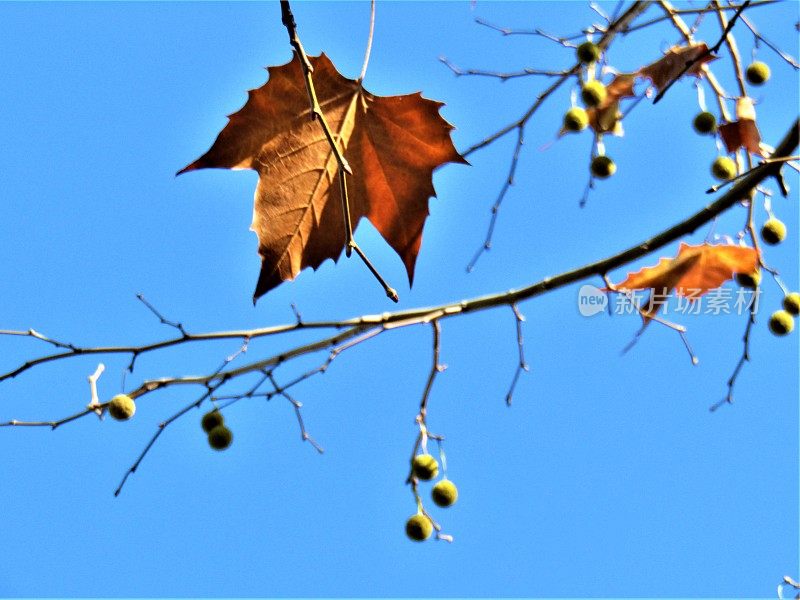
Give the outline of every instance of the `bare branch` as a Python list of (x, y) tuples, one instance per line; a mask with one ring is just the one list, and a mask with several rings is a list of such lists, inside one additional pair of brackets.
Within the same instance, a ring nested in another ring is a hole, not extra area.
[(174, 322), (167, 319), (148, 301), (145, 298), (140, 292), (135, 296), (139, 301), (143, 303), (147, 309), (151, 312), (159, 319), (160, 323), (177, 329), (182, 335), (184, 337), (188, 337), (188, 333), (180, 322)]
[[(702, 8), (682, 8), (684, 9), (673, 8), (668, 14), (635, 24), (628, 29), (629, 33), (647, 28), (653, 25), (669, 20), (676, 15), (689, 15), (694, 14), (702, 16), (710, 12), (714, 12), (716, 8), (709, 6)], [(776, 3), (778, 0), (763, 0), (751, 2), (748, 8), (752, 9), (756, 7), (765, 6)], [(738, 10), (743, 6), (740, 4), (729, 4), (720, 8), (729, 12), (731, 10)]]
[(530, 35), (539, 36), (559, 44), (565, 47), (577, 47), (572, 41), (585, 38), (587, 33), (594, 30), (584, 31), (570, 36), (562, 37), (556, 36), (545, 32), (540, 29), (522, 30), (498, 26), (491, 23), (479, 17), (475, 17), (475, 22), (480, 25), (484, 26), (499, 32), (504, 36), (515, 35)]
[[(415, 325), (431, 323), (434, 331), (434, 359), (417, 418), (420, 430), (414, 451), (429, 438), (440, 440), (441, 436), (431, 435), (425, 423), (428, 398), (433, 380), (442, 367), (439, 363), (440, 320), (457, 315), (508, 305), (514, 308), (520, 302), (593, 276), (605, 276), (608, 272), (649, 254), (710, 222), (719, 214), (737, 204), (769, 177), (777, 177), (784, 162), (773, 160), (759, 165), (740, 178), (727, 193), (692, 216), (643, 242), (609, 257), (534, 283), (519, 289), (436, 306), (363, 316), (341, 321), (313, 323), (297, 322), (293, 324), (243, 332), (221, 332), (183, 337), (141, 347), (73, 349), (59, 355), (51, 355), (48, 360), (56, 360), (89, 353), (141, 352), (202, 339), (240, 338), (244, 340), (241, 348), (222, 362), (219, 368), (207, 375), (166, 378), (145, 381), (127, 395), (134, 399), (174, 385), (199, 385), (205, 388), (202, 395), (163, 422), (125, 475), (115, 493), (119, 493), (130, 475), (134, 473), (167, 426), (214, 395), (226, 384), (244, 374), (261, 373), (260, 381), (246, 393), (233, 396), (234, 400), (254, 396), (262, 384), (271, 377), (274, 368), (300, 356), (330, 348), (329, 358), (319, 366), (303, 374), (281, 387), (276, 387), (267, 394), (284, 394), (286, 389), (318, 373), (322, 373), (340, 353), (389, 330)], [(228, 364), (247, 349), (249, 339), (262, 335), (270, 335), (317, 327), (342, 329), (337, 333), (272, 356), (230, 369)], [(796, 119), (784, 138), (775, 148), (774, 159), (792, 156), (800, 140), (800, 125)], [(10, 421), (0, 426), (46, 426), (54, 428), (93, 413), (96, 405), (91, 404), (86, 410), (57, 421)], [(748, 360), (749, 322), (745, 337), (745, 350), (741, 364)], [(521, 333), (518, 328), (518, 342), (520, 349), (520, 365), (524, 364)], [(737, 366), (729, 384), (730, 393), (741, 366)], [(305, 429), (300, 419), (301, 433), (306, 440)], [(25, 364), (41, 364), (44, 360), (39, 359)], [(47, 342), (45, 336), (30, 336)], [(11, 331), (10, 335), (30, 335)]]
[(790, 55), (779, 48), (763, 36), (747, 18), (741, 14), (740, 19), (753, 34), (756, 39), (756, 47), (760, 43), (764, 44), (772, 50), (782, 59), (796, 70), (800, 69), (800, 63)]
[(567, 71), (563, 71), (540, 70), (527, 67), (520, 71), (504, 73), (473, 69), (462, 70), (451, 62), (446, 57), (442, 56), (438, 59), (444, 64), (457, 76), (481, 76), (497, 78), (504, 82), (510, 79), (528, 76), (539, 76), (558, 77), (566, 75)]
[[(461, 153), (466, 158), (472, 153), (489, 145), (520, 126), (524, 126), (546, 99), (562, 85), (570, 76), (577, 75), (582, 65), (578, 62), (548, 88), (537, 96), (536, 100), (522, 116), (516, 121), (507, 125)], [(651, 0), (644, 0), (635, 3), (613, 23), (609, 25), (608, 30), (604, 32), (597, 45), (601, 51), (606, 49), (617, 34), (626, 32), (628, 27), (634, 19), (646, 10), (651, 5)]]
[(433, 336), (433, 342), (432, 365), (426, 385), (420, 403), (419, 416), (424, 424), (427, 413), (427, 406), (429, 397), (435, 377), (438, 373), (442, 372), (446, 369), (446, 365), (442, 365), (439, 361), (440, 353), (440, 345), (441, 327), (438, 319), (431, 321)]
[(468, 273), (473, 271), (479, 259), (483, 253), (491, 249), (492, 240), (500, 208), (508, 190), (513, 184), (515, 175), (524, 141), (524, 125), (519, 125), (517, 129), (518, 135), (511, 161), (508, 175), (491, 209), (491, 216), (486, 236), (484, 242), (478, 249), (466, 268)]
[(310, 443), (320, 454), (324, 453), (324, 449), (309, 435), (305, 427), (301, 412), (302, 404), (291, 396), (285, 391), (288, 386), (280, 387), (271, 371), (267, 375), (274, 388), (273, 393), (282, 395), (285, 398), (292, 404), (299, 426), (302, 440)]
[(719, 47), (723, 40), (730, 53), (737, 83), (739, 87), (739, 96), (746, 96), (747, 94), (744, 82), (744, 76), (739, 51), (734, 37), (731, 32), (734, 22), (744, 9), (744, 5), (734, 15), (730, 22), (727, 19), (718, 0), (712, 0), (720, 26), (723, 31), (723, 35), (717, 46)]
[(750, 337), (753, 325), (755, 324), (755, 320), (759, 287), (757, 287), (755, 299), (752, 304), (745, 330), (742, 340), (743, 344), (742, 354), (732, 374), (727, 383), (728, 391), (726, 397), (722, 400), (710, 406), (709, 409), (712, 413), (725, 404), (729, 404), (733, 403), (734, 397), (734, 388), (739, 375), (746, 362), (750, 362)]
[(506, 396), (506, 403), (509, 407), (512, 404), (513, 394), (521, 374), (529, 371), (529, 366), (525, 359), (524, 350), (524, 342), (522, 326), (525, 319), (515, 303), (511, 305), (515, 320), (517, 345), (519, 358), (516, 370)]
[(783, 162), (778, 159), (794, 156), (800, 135), (796, 119), (774, 151), (771, 158), (741, 176), (731, 188), (719, 198), (691, 216), (642, 242), (608, 257), (519, 288), (504, 292), (433, 306), (367, 315), (336, 321), (302, 322), (248, 330), (214, 332), (202, 334), (189, 334), (187, 338), (174, 338), (141, 346), (128, 346), (80, 348), (31, 360), (0, 377), (0, 382), (42, 363), (90, 354), (145, 353), (185, 343), (233, 338), (250, 339), (308, 329), (339, 329), (338, 333), (235, 369), (224, 370), (210, 375), (179, 378), (167, 378), (146, 381), (129, 395), (135, 396), (176, 384), (211, 384), (222, 379), (230, 379), (246, 373), (257, 372), (282, 364), (295, 357), (334, 347), (362, 336), (372, 337), (385, 330), (419, 324), (505, 305), (511, 306), (520, 302), (593, 276), (602, 276), (612, 270), (644, 257), (692, 232), (710, 222), (717, 216), (738, 203), (767, 178), (779, 176)]

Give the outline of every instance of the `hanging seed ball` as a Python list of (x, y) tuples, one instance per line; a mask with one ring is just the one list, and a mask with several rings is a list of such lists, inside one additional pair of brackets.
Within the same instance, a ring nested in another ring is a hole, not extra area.
[(135, 401), (129, 396), (124, 394), (120, 394), (113, 397), (108, 406), (108, 411), (111, 417), (119, 421), (129, 420), (135, 413), (136, 409)]
[(600, 51), (597, 45), (589, 41), (587, 41), (577, 46), (576, 54), (579, 61), (584, 64), (589, 64), (597, 61), (600, 54)]
[(785, 310), (789, 313), (794, 316), (800, 315), (800, 293), (796, 292), (793, 292), (786, 295), (783, 300), (783, 306)]
[(736, 281), (741, 287), (751, 289), (755, 289), (760, 284), (761, 278), (761, 273), (760, 269), (752, 273), (736, 273), (735, 277)]
[(605, 86), (598, 80), (592, 80), (583, 85), (581, 92), (581, 97), (586, 106), (591, 107), (595, 107), (601, 104), (607, 97), (607, 91)]
[(588, 126), (589, 119), (588, 118), (588, 114), (583, 108), (577, 107), (573, 107), (565, 113), (563, 120), (563, 126), (564, 130), (572, 132), (580, 132)]
[(602, 179), (608, 178), (616, 172), (617, 168), (613, 160), (607, 156), (603, 155), (600, 155), (593, 158), (590, 165), (590, 170), (593, 176)]
[(407, 520), (405, 527), (406, 534), (411, 540), (420, 542), (429, 538), (433, 530), (432, 524), (428, 518), (422, 514), (415, 514)]
[(432, 489), (432, 499), (439, 507), (447, 507), (453, 505), (456, 501), (458, 497), (458, 492), (456, 487), (450, 480), (444, 479), (434, 485)]
[(746, 78), (750, 84), (758, 86), (762, 85), (769, 80), (771, 73), (769, 67), (765, 62), (757, 61), (749, 65), (746, 70)]
[(731, 158), (724, 156), (720, 156), (712, 163), (711, 172), (714, 177), (719, 180), (724, 181), (732, 179), (736, 174), (736, 164)]
[(422, 480), (430, 480), (434, 478), (438, 475), (438, 462), (431, 454), (421, 454), (414, 457), (412, 464), (412, 471), (415, 476)]
[(207, 433), (216, 427), (224, 424), (224, 418), (222, 414), (218, 409), (215, 409), (203, 415), (201, 422), (202, 429)]
[(717, 130), (717, 123), (715, 115), (712, 113), (704, 110), (696, 115), (693, 121), (693, 126), (696, 132), (700, 134), (714, 134)]
[(787, 310), (778, 310), (772, 314), (769, 320), (769, 328), (774, 335), (782, 336), (791, 333), (794, 327), (794, 321), (792, 316)]
[(233, 438), (231, 430), (224, 425), (218, 425), (208, 432), (208, 442), (211, 448), (221, 451), (229, 447), (232, 442), (232, 438)]
[(782, 242), (786, 236), (786, 227), (784, 223), (775, 217), (770, 217), (764, 224), (761, 230), (761, 236), (764, 242), (770, 245), (776, 245)]

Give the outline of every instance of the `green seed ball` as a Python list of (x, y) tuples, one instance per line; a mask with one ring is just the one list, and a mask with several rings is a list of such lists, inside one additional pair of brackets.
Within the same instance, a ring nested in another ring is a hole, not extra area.
[(411, 540), (420, 542), (429, 538), (433, 530), (432, 522), (425, 516), (421, 514), (415, 514), (407, 520), (405, 527), (406, 534)]
[(431, 454), (421, 454), (414, 457), (412, 464), (412, 471), (415, 476), (422, 480), (429, 480), (435, 478), (438, 474), (438, 462)]
[(598, 80), (593, 80), (586, 83), (581, 90), (581, 97), (584, 103), (589, 107), (595, 107), (601, 104), (607, 97), (607, 91), (605, 86)]
[(792, 316), (787, 310), (778, 310), (772, 314), (769, 320), (769, 328), (773, 334), (780, 336), (786, 335), (792, 331), (794, 327), (794, 321)]
[(700, 134), (714, 134), (717, 130), (717, 123), (715, 115), (707, 111), (697, 113), (693, 121), (693, 126), (696, 132)]
[(590, 165), (590, 170), (593, 176), (602, 179), (608, 178), (616, 172), (617, 168), (613, 160), (604, 155), (600, 155), (593, 158)]
[(783, 306), (786, 311), (792, 315), (796, 316), (800, 315), (800, 293), (797, 292), (793, 292), (786, 295), (783, 300)]
[(600, 54), (600, 51), (597, 45), (589, 41), (586, 41), (578, 46), (576, 52), (577, 58), (581, 63), (588, 64), (595, 62), (598, 58)]
[(216, 450), (223, 450), (229, 447), (233, 438), (231, 430), (224, 425), (218, 425), (208, 432), (208, 442), (211, 447)]
[(731, 158), (724, 156), (719, 157), (712, 163), (711, 170), (712, 175), (717, 179), (723, 181), (732, 179), (736, 174), (736, 163)]
[(203, 415), (201, 422), (202, 429), (207, 433), (216, 427), (224, 424), (224, 418), (222, 414), (218, 409), (215, 409)]
[(135, 414), (136, 406), (134, 401), (130, 396), (123, 394), (115, 395), (108, 405), (108, 411), (111, 417), (117, 420), (122, 421), (130, 419)]
[(764, 242), (770, 245), (776, 245), (780, 243), (785, 239), (787, 230), (785, 224), (775, 217), (770, 217), (764, 224), (761, 230), (761, 236)]
[(456, 501), (458, 497), (458, 492), (456, 487), (450, 480), (444, 479), (435, 484), (432, 490), (432, 499), (439, 507), (447, 507), (453, 505)]
[(566, 131), (575, 132), (581, 131), (587, 127), (589, 121), (587, 112), (583, 108), (577, 107), (573, 107), (565, 113), (563, 120), (563, 127)]
[(749, 65), (746, 70), (746, 77), (749, 83), (758, 86), (764, 84), (770, 77), (771, 73), (768, 65), (760, 61), (756, 61)]
[(735, 277), (736, 281), (740, 286), (744, 288), (755, 289), (760, 284), (761, 278), (761, 273), (760, 269), (752, 273), (736, 273)]

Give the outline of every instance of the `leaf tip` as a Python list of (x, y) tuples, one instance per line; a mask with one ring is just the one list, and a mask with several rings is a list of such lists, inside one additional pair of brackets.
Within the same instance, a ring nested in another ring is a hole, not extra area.
[(188, 172), (201, 168), (201, 166), (198, 159), (176, 172), (175, 175), (176, 177)]

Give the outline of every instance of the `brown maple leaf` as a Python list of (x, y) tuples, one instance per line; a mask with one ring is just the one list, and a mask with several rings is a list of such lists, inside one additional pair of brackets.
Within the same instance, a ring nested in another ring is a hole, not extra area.
[[(242, 108), (231, 116), (209, 151), (178, 173), (209, 167), (256, 170), (259, 174), (251, 229), (257, 233), (262, 265), (253, 300), (285, 281), (293, 279), (306, 267), (317, 268), (327, 258), (338, 260), (346, 242), (337, 162), (319, 123), (311, 120), (311, 110), (301, 65), (296, 55), (288, 64), (268, 68), (269, 78), (264, 86), (248, 92), (248, 100)], [(438, 114), (442, 103), (423, 98), (420, 93), (383, 97), (370, 94), (356, 81), (343, 77), (325, 54), (309, 58), (313, 68), (313, 80), (320, 106), (342, 151), (355, 174), (347, 179), (351, 218), (355, 229), (361, 218), (366, 216), (402, 259), (411, 284), (430, 197), (436, 194), (431, 180), (433, 170), (447, 162), (466, 163), (454, 147), (449, 135), (453, 127)]]
[(679, 295), (689, 296), (693, 299), (702, 296), (710, 290), (719, 287), (737, 273), (751, 273), (757, 270), (758, 262), (758, 254), (755, 249), (750, 247), (720, 244), (714, 245), (706, 243), (694, 246), (681, 242), (677, 256), (670, 258), (661, 258), (656, 266), (646, 267), (634, 273), (629, 273), (626, 279), (613, 287), (613, 291), (653, 289), (660, 293), (674, 290)]
[[(684, 74), (693, 75), (698, 78), (704, 76), (703, 65), (719, 57), (709, 54), (709, 47), (703, 42), (681, 46), (675, 46), (669, 49), (666, 54), (654, 62), (640, 69), (636, 74), (650, 79), (655, 87), (660, 92), (671, 82)], [(687, 64), (694, 62), (692, 66), (684, 73)]]
[(745, 96), (737, 99), (736, 108), (737, 120), (729, 123), (722, 124), (717, 128), (728, 152), (733, 152), (743, 147), (750, 153), (764, 156), (760, 146), (761, 138), (755, 120), (755, 110), (752, 99)]

